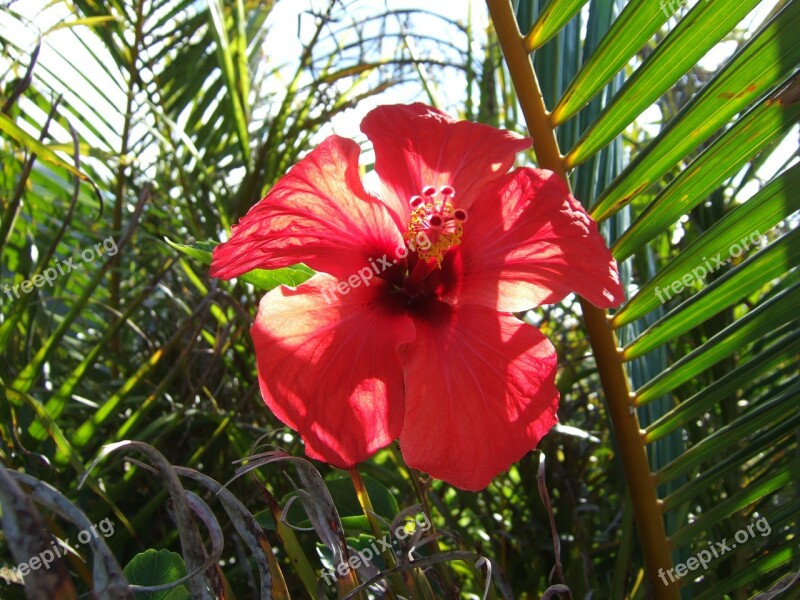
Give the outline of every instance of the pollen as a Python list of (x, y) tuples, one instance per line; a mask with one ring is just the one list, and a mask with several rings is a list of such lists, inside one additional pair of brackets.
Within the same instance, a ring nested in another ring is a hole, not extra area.
[(420, 259), (426, 262), (435, 259), (440, 268), (444, 256), (450, 248), (461, 243), (463, 224), (467, 218), (466, 210), (453, 208), (452, 200), (455, 195), (454, 187), (444, 184), (437, 190), (432, 186), (425, 186), (420, 195), (412, 196), (409, 201), (412, 211), (406, 236), (406, 242), (410, 250), (416, 252)]

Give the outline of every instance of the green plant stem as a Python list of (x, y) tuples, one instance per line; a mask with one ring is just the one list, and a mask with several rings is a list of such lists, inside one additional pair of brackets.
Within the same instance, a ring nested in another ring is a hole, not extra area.
[[(122, 230), (123, 210), (125, 204), (126, 184), (127, 155), (129, 151), (129, 140), (133, 121), (134, 103), (138, 78), (137, 63), (143, 36), (144, 16), (143, 0), (139, 0), (135, 7), (136, 19), (134, 40), (129, 49), (130, 53), (130, 60), (128, 64), (128, 86), (126, 96), (126, 106), (119, 157), (119, 164), (116, 175), (115, 199), (113, 209), (112, 224), (114, 235), (120, 235)], [(122, 263), (121, 251), (110, 260), (111, 266), (109, 289), (109, 303), (114, 311), (121, 312), (121, 273), (119, 267)], [(119, 357), (121, 349), (121, 338), (119, 334), (114, 334), (109, 343), (111, 352), (114, 357)], [(112, 361), (111, 370), (113, 379), (117, 377), (119, 373), (116, 361)]]
[[(369, 523), (376, 540), (382, 538), (383, 536), (380, 526), (375, 516), (376, 515), (367, 490), (362, 477), (356, 466), (349, 468), (349, 472), (359, 502)], [(381, 554), (388, 568), (393, 568), (397, 566), (397, 562), (392, 552), (384, 548), (381, 550)], [(391, 577), (393, 584), (398, 585), (403, 585), (397, 573)], [(387, 592), (387, 597), (396, 598), (392, 590), (390, 588)]]
[[(431, 551), (435, 553), (443, 553), (443, 549), (440, 544), (440, 540), (432, 517), (432, 513), (427, 493), (427, 486), (425, 489), (420, 483), (420, 477), (418, 472), (406, 465), (396, 441), (388, 447), (398, 467), (406, 471), (425, 514), (428, 518), (432, 528), (431, 533), (435, 539), (430, 545)], [(442, 578), (444, 587), (449, 590), (456, 589), (450, 571), (444, 563), (438, 563), (435, 567)], [(440, 512), (446, 520), (447, 516), (440, 506)]]

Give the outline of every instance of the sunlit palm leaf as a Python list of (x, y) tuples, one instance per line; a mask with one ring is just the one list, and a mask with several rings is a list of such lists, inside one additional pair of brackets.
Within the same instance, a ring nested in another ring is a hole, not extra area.
[[(770, 538), (741, 544), (708, 570), (700, 583), (687, 576), (679, 582), (704, 598), (752, 585), (768, 588), (797, 556), (778, 531), (793, 525), (797, 502), (789, 492), (798, 474), (796, 427), (800, 414), (796, 406), (798, 333), (796, 269), (800, 255), (796, 231), (783, 232), (800, 206), (796, 200), (797, 167), (790, 168), (741, 204), (727, 203), (724, 216), (702, 231), (691, 230), (691, 243), (651, 275), (637, 256), (649, 251), (649, 241), (672, 237), (673, 224), (722, 187), (733, 185), (730, 178), (794, 127), (800, 113), (781, 86), (791, 77), (800, 61), (796, 35), (800, 6), (790, 2), (741, 49), (662, 130), (615, 180), (602, 189), (590, 212), (602, 222), (639, 198), (633, 225), (619, 231), (613, 252), (620, 261), (632, 257), (639, 266), (639, 283), (627, 304), (610, 321), (618, 329), (661, 312), (661, 299), (674, 308), (649, 327), (641, 327), (622, 353), (606, 354), (611, 333), (596, 324), (589, 327), (634, 502), (637, 525), (655, 597), (677, 598), (677, 585), (664, 585), (657, 572), (671, 567), (664, 551), (671, 544), (674, 560), (683, 560), (708, 543), (729, 537), (760, 515), (774, 527)], [(551, 117), (536, 102), (535, 82), (527, 69), (524, 48), (535, 49), (556, 33), (552, 23), (562, 26), (576, 8), (568, 2), (552, 1), (539, 17), (523, 2), (516, 20), (528, 38), (517, 32), (506, 0), (488, 2), (531, 131), (540, 165), (562, 172), (589, 159), (671, 86), (715, 43), (726, 36), (755, 3), (697, 3), (601, 111), (583, 122), (584, 133), (563, 159), (548, 145), (546, 132), (555, 125), (565, 124), (645, 45), (667, 18), (655, 2), (630, 2), (565, 92), (551, 87), (547, 67), (534, 61)], [(675, 357), (667, 370), (651, 372), (642, 380), (643, 371), (630, 362), (629, 377), (642, 382), (630, 400), (615, 375), (623, 361), (640, 361), (666, 343)], [(671, 394), (675, 408), (660, 404), (643, 440), (651, 456), (654, 474), (638, 459), (643, 448), (633, 407), (660, 400)], [(664, 460), (657, 444), (682, 427), (686, 444)], [(663, 498), (671, 542), (664, 536), (661, 508), (653, 502), (656, 496), (632, 489), (656, 485)], [(684, 168), (659, 194), (651, 196), (651, 187), (678, 166)], [(697, 293), (676, 306), (672, 283)], [(727, 327), (707, 334), (707, 322), (726, 314)], [(570, 65), (573, 49), (561, 48), (552, 61)], [(569, 145), (574, 136), (558, 131), (558, 140)], [(750, 257), (742, 258), (742, 238), (747, 238)], [(774, 241), (758, 250), (766, 234)], [(750, 561), (754, 566), (744, 570), (734, 567)], [(712, 256), (721, 258), (694, 271)], [(698, 158), (692, 155), (698, 146), (705, 146)]]

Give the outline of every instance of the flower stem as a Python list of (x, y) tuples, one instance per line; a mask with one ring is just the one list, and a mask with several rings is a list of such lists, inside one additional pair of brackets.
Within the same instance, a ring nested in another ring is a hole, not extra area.
[[(358, 500), (370, 525), (370, 527), (376, 540), (381, 539), (384, 537), (370, 498), (362, 477), (356, 466), (349, 468), (350, 477), (353, 483)], [(397, 566), (397, 562), (393, 553), (385, 548), (381, 548), (381, 554), (388, 569)], [(394, 588), (395, 585), (400, 586), (396, 589), (403, 589), (402, 580), (396, 573), (390, 577)], [(387, 598), (395, 598), (394, 592), (390, 588), (387, 592)]]
[[(424, 513), (431, 524), (431, 534), (436, 539), (430, 544), (431, 552), (440, 554), (445, 550), (441, 547), (440, 542), (432, 516), (427, 490), (427, 486), (423, 486), (420, 482), (420, 477), (419, 472), (411, 468), (406, 464), (398, 447), (396, 442), (388, 446), (397, 465), (406, 471), (422, 507)], [(450, 571), (445, 563), (438, 563), (435, 567), (442, 578), (443, 583), (445, 590), (451, 590), (456, 589)], [(440, 513), (446, 518), (445, 511), (440, 509)]]

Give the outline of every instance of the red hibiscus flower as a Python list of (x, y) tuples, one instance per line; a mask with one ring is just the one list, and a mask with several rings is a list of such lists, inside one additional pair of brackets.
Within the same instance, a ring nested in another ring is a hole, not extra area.
[(318, 273), (295, 289), (280, 286), (263, 297), (251, 332), (255, 346), (260, 386), (265, 402), (280, 420), (302, 434), (308, 456), (347, 469), (398, 438), (406, 464), (466, 490), (479, 490), (535, 446), (557, 420), (556, 353), (542, 332), (510, 314), (557, 301), (574, 291), (601, 308), (616, 306), (624, 299), (615, 262), (593, 222), (555, 174), (527, 167), (511, 169), (517, 152), (530, 147), (530, 139), (480, 124), (456, 121), (424, 104), (381, 106), (368, 114), (360, 127), (375, 146), (375, 170), (383, 186), (373, 194), (366, 192), (358, 171), (359, 146), (351, 140), (332, 135), (294, 166), (234, 228), (230, 240), (214, 249), (211, 275), (228, 279), (257, 268), (274, 269), (303, 262)]

